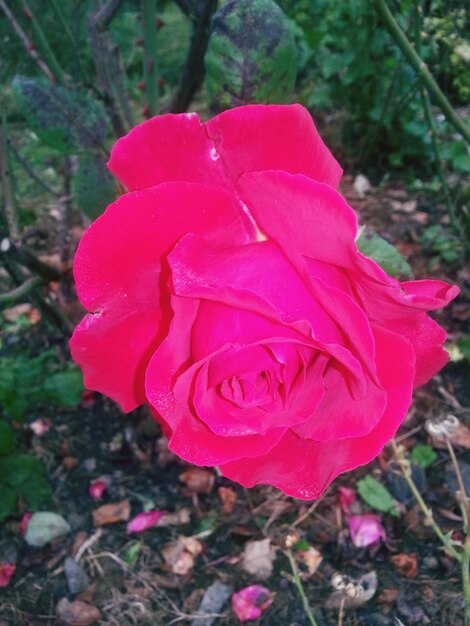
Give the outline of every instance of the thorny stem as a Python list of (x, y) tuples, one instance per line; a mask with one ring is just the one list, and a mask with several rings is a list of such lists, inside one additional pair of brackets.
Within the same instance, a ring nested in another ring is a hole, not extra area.
[(450, 440), (449, 436), (445, 436), (445, 440), (456, 476), (460, 494), (461, 502), (465, 520), (466, 543), (468, 543), (470, 548), (470, 530), (469, 526), (470, 514), (470, 508), (465, 486), (461, 472), (452, 443)]
[(4, 13), (7, 19), (28, 53), (36, 63), (45, 76), (52, 82), (55, 82), (55, 76), (51, 70), (33, 46), (31, 46), (31, 42), (28, 36), (20, 25), (4, 0), (0, 0), (0, 8)]
[(7, 144), (9, 149), (17, 160), (33, 180), (47, 191), (52, 194), (56, 196), (60, 196), (62, 194), (58, 190), (54, 189), (45, 182), (42, 179), (33, 169), (29, 164), (22, 156), (13, 144), (10, 138), (7, 137)]
[(64, 73), (54, 53), (51, 48), (47, 39), (39, 23), (25, 0), (22, 0), (23, 11), (30, 23), (34, 39), (33, 43), (40, 51), (42, 55), (47, 61), (49, 66), (52, 70), (56, 82), (60, 84), (64, 84)]
[(303, 603), (304, 610), (307, 616), (311, 626), (318, 626), (316, 621), (310, 608), (309, 603), (307, 598), (299, 575), (297, 566), (294, 558), (290, 550), (286, 550), (285, 553), (288, 558), (293, 575), (293, 579)]
[(431, 510), (424, 501), (412, 478), (409, 466), (402, 453), (393, 439), (391, 443), (394, 453), (394, 455), (399, 464), (403, 476), (413, 494), (427, 521), (443, 545), (446, 552), (460, 563), (462, 563), (462, 555), (458, 553), (445, 536), (439, 526), (435, 521)]
[(34, 276), (36, 277), (31, 277), (25, 280), (23, 284), (7, 292), (0, 294), (0, 306), (13, 304), (19, 301), (23, 300), (33, 291), (38, 287), (44, 284), (44, 280), (38, 276)]
[[(447, 213), (454, 230), (461, 233), (461, 229), (455, 214), (454, 208), (442, 165), (437, 138), (437, 130), (434, 118), (432, 114), (431, 103), (428, 91), (421, 82), (421, 94), (425, 116), (429, 129), (429, 133), (434, 154), (435, 165), (437, 174), (440, 181)], [(415, 46), (417, 54), (421, 55), (421, 18), (422, 10), (420, 4), (420, 0), (415, 0)]]
[(464, 552), (462, 556), (461, 568), (462, 578), (462, 583), (464, 598), (464, 620), (465, 626), (470, 626), (470, 572), (469, 574), (470, 566), (470, 548), (466, 544)]
[(19, 239), (20, 231), (16, 208), (16, 202), (12, 183), (11, 170), (8, 147), (8, 135), (6, 115), (3, 110), (1, 117), (0, 130), (0, 178), (3, 188), (4, 206), (5, 218), (9, 234), (11, 238), (17, 240)]
[(410, 43), (402, 30), (390, 11), (385, 0), (371, 0), (377, 12), (380, 16), (393, 39), (417, 74), (425, 88), (434, 96), (436, 102), (448, 120), (469, 144), (470, 142), (470, 128), (456, 112), (440, 88), (427, 66)]

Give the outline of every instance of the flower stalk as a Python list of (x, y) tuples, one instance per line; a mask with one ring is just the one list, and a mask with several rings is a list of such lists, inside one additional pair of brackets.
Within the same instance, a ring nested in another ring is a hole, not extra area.
[(293, 576), (293, 581), (298, 591), (302, 601), (305, 612), (311, 625), (312, 626), (318, 626), (312, 612), (300, 578), (298, 570), (297, 565), (293, 556), (291, 550), (286, 550), (285, 553), (289, 561)]
[(466, 141), (470, 144), (470, 128), (458, 114), (442, 91), (425, 63), (420, 57), (409, 41), (390, 11), (385, 0), (371, 0), (377, 12), (382, 19), (389, 33), (419, 77), (426, 90), (434, 96), (436, 102), (449, 122)]
[[(439, 526), (433, 518), (432, 512), (424, 501), (418, 489), (413, 481), (409, 462), (405, 459), (403, 447), (397, 445), (393, 439), (391, 443), (395, 457), (400, 467), (403, 476), (414, 496), (426, 519), (443, 545), (444, 549), (448, 555), (452, 557), (460, 564), (462, 585), (464, 600), (464, 622), (465, 626), (470, 626), (470, 533), (468, 521), (470, 517), (470, 508), (462, 476), (454, 450), (448, 434), (444, 435), (456, 476), (460, 492), (461, 505), (464, 518), (466, 537), (464, 543), (452, 540), (450, 536), (444, 534)], [(458, 552), (455, 548), (456, 544), (463, 552)]]

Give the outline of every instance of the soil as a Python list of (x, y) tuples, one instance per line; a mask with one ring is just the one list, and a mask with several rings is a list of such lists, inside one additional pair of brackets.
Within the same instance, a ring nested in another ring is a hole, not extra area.
[[(54, 494), (49, 510), (62, 514), (71, 526), (71, 533), (41, 548), (33, 548), (24, 541), (16, 518), (0, 526), (0, 560), (8, 545), (16, 547), (16, 574), (8, 586), (0, 590), (0, 626), (53, 626), (62, 624), (151, 625), (191, 624), (205, 592), (217, 580), (237, 591), (250, 584), (262, 584), (273, 593), (273, 602), (254, 623), (264, 626), (303, 626), (309, 624), (282, 545), (294, 526), (300, 537), (321, 552), (324, 561), (312, 576), (301, 566), (304, 589), (319, 626), (463, 625), (463, 601), (458, 564), (445, 554), (391, 463), (392, 451), (388, 445), (378, 459), (368, 466), (339, 477), (308, 515), (311, 504), (295, 500), (268, 486), (246, 490), (211, 471), (212, 479), (197, 477), (187, 486), (180, 477), (189, 466), (165, 451), (164, 439), (154, 421), (142, 410), (126, 416), (99, 394), (87, 394), (80, 408), (73, 410), (38, 409), (26, 419), (51, 418), (52, 426), (43, 437), (32, 436), (29, 449), (45, 463)], [(346, 177), (342, 191), (359, 213), (361, 223), (366, 223), (398, 247), (409, 261), (417, 278), (430, 274), (429, 264), (433, 262), (432, 277), (459, 283), (462, 291), (458, 301), (436, 316), (454, 341), (469, 331), (470, 267), (446, 265), (418, 242), (425, 225), (445, 220), (445, 214), (424, 196), (412, 196), (399, 184), (373, 190), (360, 199), (355, 191), (352, 179)], [(438, 459), (414, 477), (442, 530), (462, 538), (462, 515), (455, 493), (456, 485), (447, 448), (438, 447), (423, 428), (427, 418), (455, 414), (463, 424), (470, 422), (470, 368), (464, 361), (449, 364), (433, 381), (416, 392), (414, 404), (397, 437), (408, 450), (419, 443), (433, 446)], [(364, 475), (371, 474), (387, 485), (398, 502), (399, 516), (379, 513), (388, 539), (368, 548), (354, 548), (338, 498), (338, 486), (353, 488)], [(147, 507), (180, 515), (182, 519), (133, 535), (127, 533), (125, 521), (97, 527), (91, 513), (103, 504), (129, 500), (132, 517)], [(351, 607), (326, 608), (333, 591), (330, 581), (334, 571), (355, 579), (374, 570), (377, 575), (377, 590), (372, 598)], [(240, 557), (247, 542), (269, 538), (275, 550), (273, 573), (264, 580), (243, 570)], [(162, 549), (180, 536), (197, 538), (203, 548), (185, 574), (175, 573), (175, 565), (164, 561)], [(64, 570), (65, 559), (82, 551), (78, 562), (90, 579), (81, 593), (71, 593)], [(464, 478), (470, 483), (470, 455), (468, 439), (454, 442)], [(212, 616), (214, 626), (240, 624), (226, 601)], [(29, 327), (19, 339), (40, 347), (49, 342), (40, 324)], [(91, 481), (103, 475), (109, 483), (102, 501), (94, 501), (87, 492)], [(63, 600), (84, 602), (75, 618), (67, 617)], [(236, 500), (232, 510), (222, 501), (228, 497)], [(192, 622), (200, 626), (211, 624), (207, 617)], [(83, 612), (91, 607), (100, 612), (91, 617)]]

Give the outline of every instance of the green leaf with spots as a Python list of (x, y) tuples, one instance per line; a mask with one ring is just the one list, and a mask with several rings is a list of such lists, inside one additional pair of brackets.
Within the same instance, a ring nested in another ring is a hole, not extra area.
[(284, 103), (288, 102), (294, 87), (297, 73), (297, 48), (293, 31), (289, 20), (273, 0), (227, 0), (214, 15), (211, 35), (205, 59), (206, 73), (206, 90), (210, 108), (215, 113), (236, 106), (253, 103)]
[(358, 492), (364, 501), (372, 508), (379, 511), (389, 513), (397, 517), (397, 512), (394, 499), (386, 487), (369, 474), (357, 482), (357, 488)]
[(372, 259), (388, 274), (397, 278), (413, 278), (413, 274), (410, 266), (396, 248), (382, 238), (369, 228), (363, 228), (356, 240), (357, 247), (361, 253)]
[(13, 89), (19, 108), (27, 120), (32, 130), (47, 144), (65, 153), (70, 153), (97, 148), (102, 146), (107, 130), (108, 122), (103, 107), (95, 100), (82, 91), (76, 91), (51, 83), (45, 79), (16, 76), (13, 81)]
[(80, 155), (78, 172), (74, 180), (74, 195), (78, 208), (88, 217), (93, 220), (102, 214), (108, 205), (116, 199), (117, 195), (116, 182), (114, 178), (107, 168), (105, 158), (99, 153), (91, 152)]

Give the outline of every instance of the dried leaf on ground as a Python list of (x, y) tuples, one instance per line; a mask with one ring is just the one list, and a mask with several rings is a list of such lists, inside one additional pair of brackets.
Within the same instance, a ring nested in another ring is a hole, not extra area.
[(71, 557), (66, 557), (64, 564), (64, 568), (68, 589), (72, 595), (76, 595), (84, 591), (90, 585), (90, 580), (83, 567), (79, 564)]
[(399, 574), (407, 578), (415, 578), (418, 573), (417, 557), (416, 553), (406, 554), (402, 553), (392, 556), (390, 559)]
[(323, 557), (321, 553), (317, 549), (311, 546), (306, 550), (300, 550), (295, 552), (295, 556), (299, 562), (305, 564), (307, 568), (307, 572), (302, 572), (302, 578), (310, 578), (316, 572), (322, 561)]
[(191, 492), (201, 494), (209, 494), (213, 488), (215, 480), (215, 475), (210, 471), (205, 469), (194, 467), (192, 467), (182, 472), (179, 476), (179, 480), (184, 483)]
[(173, 513), (164, 513), (161, 518), (158, 525), (162, 527), (165, 526), (181, 525), (188, 524), (190, 521), (191, 513), (189, 509), (184, 507)]
[[(460, 447), (466, 449), (470, 449), (470, 428), (461, 423), (457, 428), (454, 433), (451, 434), (449, 438), (451, 442), (454, 446)], [(447, 446), (444, 437), (434, 437), (433, 440), (433, 447), (440, 448), (446, 448)]]
[(241, 566), (248, 573), (260, 579), (266, 579), (272, 574), (273, 566), (273, 562), (276, 550), (271, 545), (270, 539), (268, 538), (258, 541), (248, 541), (245, 545), (242, 555)]
[(69, 626), (88, 626), (101, 619), (101, 612), (97, 607), (89, 603), (78, 600), (71, 602), (66, 598), (62, 598), (57, 605), (57, 612), (60, 620)]
[(202, 545), (198, 540), (192, 537), (179, 537), (178, 539), (164, 546), (161, 550), (162, 556), (172, 572), (179, 575), (185, 575), (193, 568), (195, 557), (202, 552)]
[(51, 512), (37, 512), (32, 515), (28, 522), (24, 540), (30, 545), (36, 547), (41, 547), (57, 538), (70, 533), (70, 527), (66, 520), (61, 515)]
[(374, 595), (377, 589), (378, 581), (376, 571), (372, 571), (358, 578), (357, 580), (340, 574), (335, 574), (332, 579), (332, 583), (337, 590), (332, 593), (327, 599), (325, 604), (326, 608), (339, 608), (342, 606), (345, 608), (352, 608), (360, 606), (368, 602)]
[(119, 502), (103, 505), (94, 510), (92, 514), (93, 520), (95, 526), (101, 526), (129, 520), (131, 512), (130, 501), (126, 499)]
[(218, 488), (218, 493), (219, 497), (222, 502), (222, 509), (224, 513), (230, 514), (233, 510), (234, 507), (237, 500), (237, 495), (235, 491), (230, 487), (224, 487), (222, 486)]
[(232, 591), (231, 587), (218, 581), (217, 581), (208, 587), (203, 596), (197, 612), (198, 616), (193, 619), (190, 626), (211, 626), (217, 618), (216, 615), (221, 612), (228, 600)]

